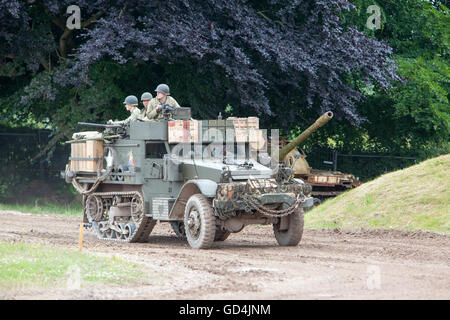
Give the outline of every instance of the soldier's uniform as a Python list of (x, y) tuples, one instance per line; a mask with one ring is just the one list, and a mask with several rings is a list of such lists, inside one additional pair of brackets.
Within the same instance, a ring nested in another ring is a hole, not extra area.
[(156, 108), (157, 107), (162, 104), (166, 104), (174, 108), (180, 108), (180, 106), (176, 100), (172, 97), (170, 96), (166, 96), (166, 100), (165, 103), (161, 103), (156, 97), (150, 100), (149, 104), (146, 109), (145, 116), (148, 120), (159, 120), (164, 118), (164, 116), (162, 112), (157, 113)]
[[(138, 100), (136, 96), (131, 95), (126, 97), (124, 102), (123, 103), (130, 112), (131, 114), (127, 119), (120, 121), (114, 121), (110, 120), (106, 123), (111, 124), (126, 124), (130, 122), (131, 121), (136, 121), (141, 120), (141, 111), (138, 107), (137, 109), (138, 101)], [(133, 107), (133, 109), (129, 109), (128, 105)]]
[(126, 124), (130, 122), (131, 121), (136, 121), (141, 120), (142, 117), (140, 108), (134, 107), (132, 111), (131, 110), (131, 114), (127, 119), (120, 121), (115, 121), (111, 123), (113, 124)]
[(138, 120), (143, 121), (148, 121), (147, 117), (146, 116), (147, 110), (145, 107), (141, 109), (140, 112)]

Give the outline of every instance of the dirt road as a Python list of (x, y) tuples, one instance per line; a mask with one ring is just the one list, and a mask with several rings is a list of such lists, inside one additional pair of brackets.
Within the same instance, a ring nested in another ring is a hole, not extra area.
[[(84, 252), (117, 257), (145, 265), (147, 271), (142, 284), (118, 287), (113, 285), (87, 285), (78, 290), (52, 289), (18, 289), (0, 292), (0, 297), (10, 299), (225, 299), (450, 299), (450, 236), (424, 232), (407, 232), (391, 230), (305, 230), (301, 244), (296, 247), (281, 247), (276, 244), (271, 226), (248, 226), (241, 233), (233, 234), (224, 242), (219, 242), (211, 250), (192, 250), (185, 241), (177, 239), (167, 222), (156, 225), (147, 243), (128, 244), (98, 241), (91, 232), (85, 232)], [(65, 248), (78, 248), (79, 219), (57, 216), (24, 214), (0, 210), (2, 225), (0, 229), (0, 240), (25, 242)]]

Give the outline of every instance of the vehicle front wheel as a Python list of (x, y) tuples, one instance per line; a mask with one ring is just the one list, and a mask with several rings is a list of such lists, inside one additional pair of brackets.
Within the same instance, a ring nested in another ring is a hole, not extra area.
[[(285, 217), (280, 218), (278, 223), (273, 225), (274, 234), (277, 241), (280, 246), (296, 246), (301, 240), (303, 232), (304, 224), (304, 214), (302, 208), (299, 208), (291, 214)], [(284, 221), (281, 220), (284, 219)]]
[(215, 218), (214, 216), (212, 207), (206, 197), (201, 194), (195, 194), (190, 197), (186, 205), (184, 218), (184, 222), (186, 237), (190, 246), (196, 249), (205, 249), (211, 247), (214, 241), (216, 230)]

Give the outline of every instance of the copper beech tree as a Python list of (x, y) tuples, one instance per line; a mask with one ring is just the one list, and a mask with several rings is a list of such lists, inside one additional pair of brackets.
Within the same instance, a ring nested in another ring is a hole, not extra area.
[[(62, 130), (78, 118), (86, 118), (86, 110), (92, 119), (105, 120), (104, 113), (114, 100), (134, 89), (136, 94), (151, 89), (161, 79), (171, 83), (182, 103), (194, 106), (198, 116), (216, 114), (230, 102), (238, 113), (256, 114), (262, 117), (275, 117), (281, 126), (291, 124), (296, 115), (308, 110), (313, 116), (330, 109), (340, 118), (358, 124), (363, 120), (356, 110), (355, 104), (362, 99), (361, 87), (373, 85), (386, 89), (395, 78), (395, 63), (389, 58), (393, 51), (387, 44), (365, 35), (351, 26), (344, 26), (341, 21), (342, 13), (355, 8), (347, 0), (269, 0), (261, 1), (197, 0), (149, 1), (145, 0), (109, 1), (64, 0), (16, 1), (0, 0), (0, 66), (2, 89), (1, 96), (6, 106), (2, 112), (5, 117), (18, 103), (22, 106), (16, 115), (28, 116), (32, 113), (36, 120), (47, 119)], [(80, 9), (80, 29), (69, 29), (66, 22), (71, 15), (66, 9), (75, 3)], [(147, 83), (133, 81), (126, 76), (135, 73), (138, 65), (142, 73), (150, 69)]]

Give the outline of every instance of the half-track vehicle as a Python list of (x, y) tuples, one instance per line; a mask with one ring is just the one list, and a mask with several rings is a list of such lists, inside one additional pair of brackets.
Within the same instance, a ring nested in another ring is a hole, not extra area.
[(311, 168), (306, 160), (307, 155), (302, 152), (299, 159), (295, 159), (294, 155), (297, 151), (297, 147), (303, 143), (310, 135), (324, 125), (333, 118), (333, 113), (329, 110), (320, 117), (309, 127), (296, 137), (284, 145), (281, 149), (279, 155), (279, 160), (289, 166), (293, 164), (293, 173), (296, 178), (301, 179), (312, 186), (312, 191), (311, 196), (313, 196), (315, 205), (326, 199), (334, 197), (350, 189), (360, 186), (361, 182), (354, 175), (337, 171), (321, 170)]
[(224, 120), (195, 120), (190, 117), (190, 108), (165, 109), (166, 118), (160, 121), (137, 121), (122, 125), (109, 125), (82, 123), (78, 124), (103, 129), (99, 131), (86, 131), (75, 133), (70, 141), (71, 155), (62, 176), (67, 183), (71, 183), (82, 196), (85, 226), (94, 232), (100, 240), (131, 242), (146, 242), (157, 221), (170, 223), (178, 236), (186, 239), (192, 248), (208, 248), (216, 241), (223, 241), (232, 233), (240, 232), (247, 224), (272, 224), (274, 235), (280, 246), (295, 246), (301, 241), (303, 230), (303, 209), (312, 207), (314, 199), (309, 196), (312, 187), (292, 175), (292, 169), (276, 162), (276, 166), (269, 165), (266, 159), (275, 160), (262, 152), (265, 162), (250, 156), (265, 143), (257, 118), (236, 118)]

